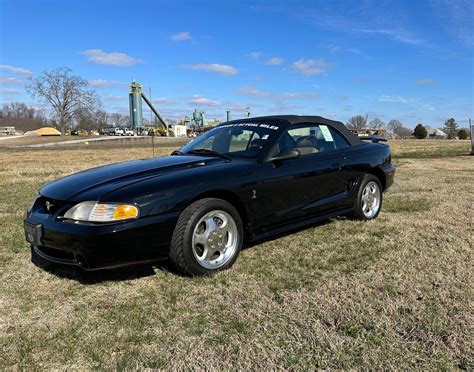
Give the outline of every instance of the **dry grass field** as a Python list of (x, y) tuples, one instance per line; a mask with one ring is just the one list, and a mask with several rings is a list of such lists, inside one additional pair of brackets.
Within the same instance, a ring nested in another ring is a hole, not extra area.
[(13, 137), (0, 137), (0, 148), (6, 148), (32, 145), (49, 144), (47, 143), (64, 142), (78, 140), (82, 140), (86, 141), (91, 138), (95, 138), (97, 137), (75, 136), (20, 136), (16, 137), (12, 136)]
[[(123, 271), (87, 273), (54, 265), (43, 268), (32, 265), (29, 248), (23, 237), (22, 221), (24, 210), (41, 184), (61, 176), (100, 164), (151, 156), (150, 148), (141, 148), (0, 149), (0, 369), (185, 368), (253, 369), (270, 368), (305, 369), (313, 368), (402, 369), (474, 369), (472, 276), (473, 270), (474, 158), (469, 156), (469, 141), (391, 141), (394, 157), (398, 167), (394, 186), (386, 193), (380, 218), (367, 223), (337, 219), (256, 244), (244, 250), (233, 268), (214, 277), (193, 279), (177, 276), (166, 264)], [(171, 148), (159, 148), (158, 154), (170, 153)]]

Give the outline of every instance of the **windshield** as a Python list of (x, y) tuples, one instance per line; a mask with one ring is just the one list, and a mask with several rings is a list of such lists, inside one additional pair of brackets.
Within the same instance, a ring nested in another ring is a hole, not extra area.
[(226, 124), (213, 129), (197, 138), (181, 149), (181, 153), (199, 153), (203, 154), (212, 152), (234, 157), (256, 158), (260, 153), (263, 148), (278, 130), (278, 126), (271, 124), (246, 122), (242, 123)]

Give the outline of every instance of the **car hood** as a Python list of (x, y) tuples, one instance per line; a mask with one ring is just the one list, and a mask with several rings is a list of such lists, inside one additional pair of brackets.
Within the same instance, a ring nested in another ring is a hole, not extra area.
[(208, 166), (215, 163), (220, 163), (226, 161), (220, 158), (193, 156), (171, 156), (130, 161), (103, 166), (87, 170), (67, 176), (44, 185), (40, 190), (40, 194), (45, 197), (58, 200), (67, 201), (98, 200), (103, 196), (120, 188), (171, 172), (177, 172), (200, 166)]

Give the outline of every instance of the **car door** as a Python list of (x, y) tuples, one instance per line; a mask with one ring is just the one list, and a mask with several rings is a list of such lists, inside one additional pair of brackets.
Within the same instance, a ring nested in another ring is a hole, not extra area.
[(297, 159), (269, 162), (262, 167), (261, 180), (259, 187), (262, 202), (260, 223), (261, 227), (277, 225), (331, 209), (341, 205), (346, 189), (346, 177), (344, 173), (344, 155), (343, 150), (337, 148), (331, 132), (327, 126), (323, 125), (308, 124), (293, 127), (284, 133), (271, 153), (270, 156), (289, 148), (296, 148), (302, 155)]

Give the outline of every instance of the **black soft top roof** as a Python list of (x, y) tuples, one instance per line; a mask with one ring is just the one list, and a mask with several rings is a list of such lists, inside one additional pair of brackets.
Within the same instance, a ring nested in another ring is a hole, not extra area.
[(227, 123), (257, 122), (266, 121), (264, 122), (274, 121), (285, 122), (290, 125), (296, 125), (310, 123), (321, 124), (333, 127), (335, 129), (341, 133), (348, 140), (351, 145), (361, 144), (362, 140), (351, 132), (342, 122), (332, 120), (319, 116), (310, 116), (288, 115), (275, 115), (273, 116), (268, 116), (254, 117), (235, 120)]

